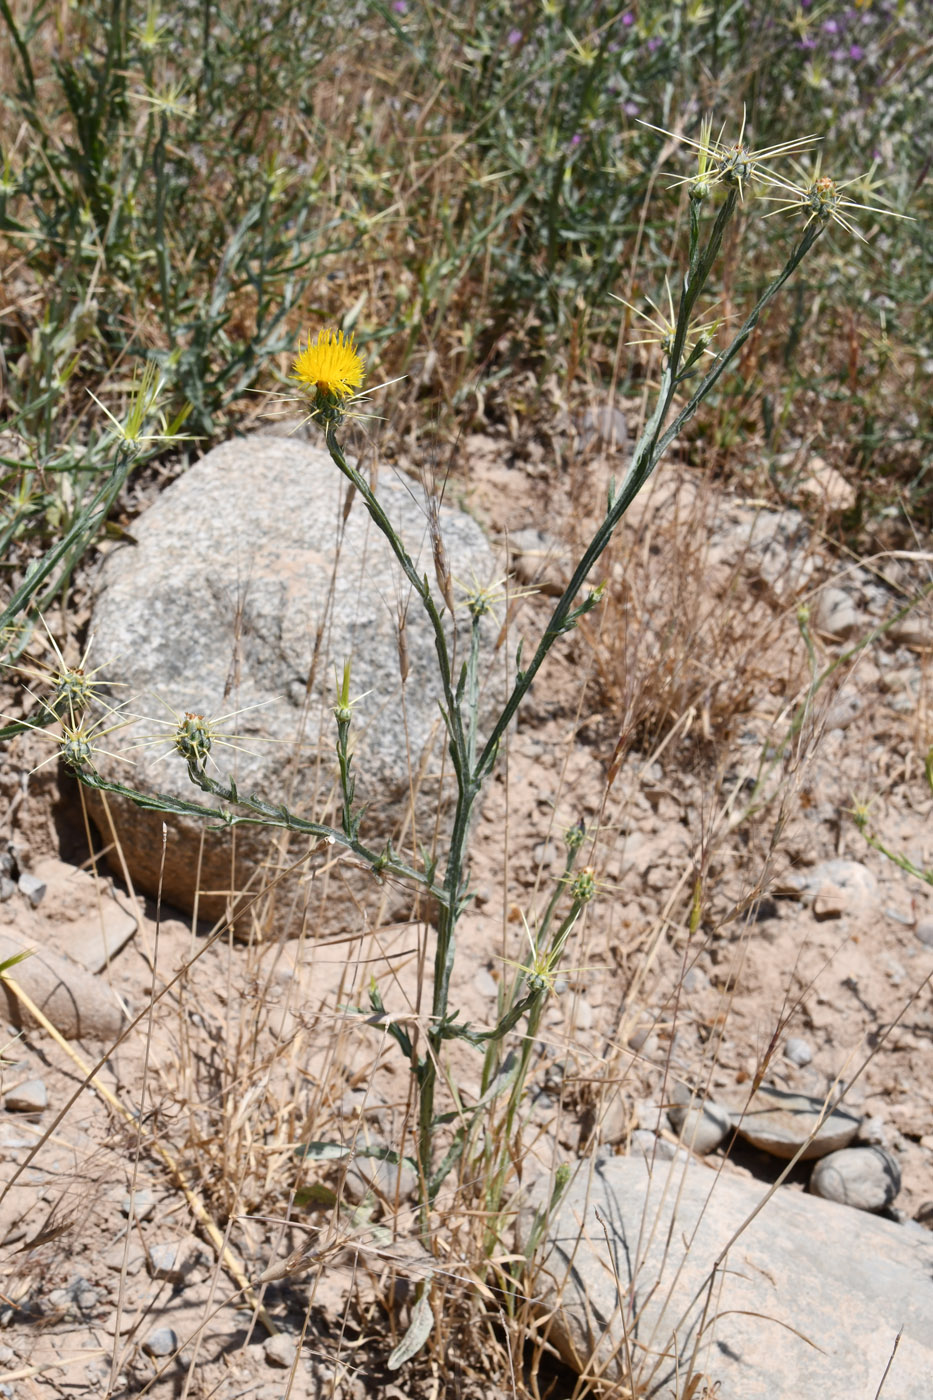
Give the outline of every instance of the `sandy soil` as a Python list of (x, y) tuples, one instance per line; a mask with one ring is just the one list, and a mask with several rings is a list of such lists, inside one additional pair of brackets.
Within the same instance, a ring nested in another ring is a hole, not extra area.
[[(870, 824), (889, 847), (925, 869), (933, 865), (923, 758), (929, 745), (927, 645), (882, 634), (858, 650), (880, 615), (844, 636), (811, 626), (809, 658), (798, 608), (816, 608), (820, 585), (852, 581), (818, 533), (672, 467), (606, 561), (607, 603), (552, 658), (520, 719), (475, 830), (471, 866), (476, 899), (461, 929), (454, 996), (465, 1020), (490, 1025), (499, 985), (528, 954), (522, 921), (539, 915), (563, 866), (562, 831), (583, 820), (600, 893), (574, 934), (536, 1045), (523, 1156), (514, 1164), (507, 1190), (598, 1143), (624, 1153), (636, 1128), (672, 1136), (663, 1108), (683, 1084), (738, 1108), (757, 1078), (822, 1096), (835, 1083), (900, 1162), (904, 1183), (893, 1213), (929, 1221), (933, 1199), (933, 908), (933, 891), (866, 844), (849, 810), (872, 798)], [(413, 1148), (409, 1073), (389, 1032), (360, 1009), (373, 976), (387, 1006), (413, 1028), (429, 1004), (431, 928), (398, 924), (343, 941), (241, 944), (134, 901), (124, 882), (105, 873), (98, 890), (138, 914), (137, 933), (99, 976), (133, 1016), (154, 1009), (97, 1068), (97, 1088), (81, 1088), (102, 1047), (62, 1046), (30, 1027), (7, 1046), (3, 1093), (41, 1079), (48, 1108), (0, 1113), (0, 1166), (7, 1188), (1, 1207), (0, 1394), (23, 1396), (136, 1394), (242, 1397), (478, 1395), (509, 1380), (497, 1295), (486, 1292), (485, 1319), (462, 1300), (478, 1263), (480, 1161), (462, 1164), (432, 1218), (439, 1345), (406, 1370), (386, 1370), (426, 1266), (410, 1198), (413, 1176), (374, 1159), (295, 1156), (308, 1141)], [(466, 439), (452, 488), (498, 537), (520, 582), (544, 587), (509, 612), (508, 645), (540, 627), (568, 561), (625, 460), (592, 445), (569, 466), (508, 436)], [(83, 859), (81, 812), (69, 778), (50, 767), (23, 781), (45, 750), (31, 739), (5, 755), (2, 782), (20, 867), (44, 869), (49, 891), (34, 911), (18, 892), (0, 905), (0, 921), (66, 952), (95, 910), (72, 868)], [(322, 1265), (268, 1282), (261, 1303), (282, 1336), (270, 1342), (245, 1285), (305, 1245)], [(480, 1055), (458, 1043), (450, 1052), (451, 1075), (466, 1106), (479, 1094)], [(873, 607), (894, 609), (913, 581), (903, 560), (896, 580), (871, 572)], [(726, 1169), (770, 1181), (779, 1167), (766, 1154), (737, 1147)], [(859, 883), (839, 883), (829, 862), (857, 862)], [(789, 1039), (805, 1042), (810, 1063), (797, 1065), (785, 1054)], [(336, 1196), (348, 1202), (336, 1240), (330, 1230)], [(167, 1355), (151, 1356), (153, 1336), (168, 1327)], [(840, 662), (819, 688), (812, 678)]]

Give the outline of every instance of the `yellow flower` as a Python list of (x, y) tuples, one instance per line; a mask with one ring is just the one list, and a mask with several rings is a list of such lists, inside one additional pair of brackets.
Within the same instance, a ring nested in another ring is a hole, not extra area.
[(340, 399), (350, 398), (364, 381), (364, 363), (355, 346), (352, 334), (347, 338), (341, 331), (320, 331), (313, 343), (309, 334), (307, 346), (298, 355), (294, 362), (292, 377), (300, 384), (311, 390)]

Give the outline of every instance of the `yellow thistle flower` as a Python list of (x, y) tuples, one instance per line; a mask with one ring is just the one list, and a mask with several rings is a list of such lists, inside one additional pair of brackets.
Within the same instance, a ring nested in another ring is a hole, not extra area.
[(313, 343), (309, 334), (307, 346), (300, 352), (294, 362), (292, 378), (308, 389), (338, 400), (349, 399), (364, 381), (364, 363), (355, 346), (352, 334), (348, 337), (339, 331), (324, 330), (319, 332)]

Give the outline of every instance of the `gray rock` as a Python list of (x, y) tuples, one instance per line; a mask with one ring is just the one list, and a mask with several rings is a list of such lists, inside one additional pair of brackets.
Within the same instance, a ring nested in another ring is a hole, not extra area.
[(830, 900), (837, 900), (839, 913), (850, 907), (864, 910), (877, 904), (879, 899), (877, 880), (869, 868), (860, 862), (843, 858), (836, 858), (818, 864), (805, 871), (790, 871), (775, 884), (776, 892), (795, 895), (804, 903), (813, 903), (817, 900), (824, 900), (824, 912), (828, 912)]
[[(123, 1021), (122, 1011), (109, 987), (76, 963), (45, 948), (40, 948), (8, 930), (0, 935), (0, 961), (24, 952), (30, 955), (10, 969), (10, 976), (61, 1034), (68, 1039), (114, 1040), (119, 1035)], [(10, 987), (3, 983), (1, 1007), (5, 1004), (5, 1016), (16, 1025), (33, 1025), (33, 1017), (22, 1005)]]
[(811, 623), (816, 630), (832, 637), (847, 638), (853, 635), (864, 623), (864, 618), (852, 599), (842, 588), (829, 586), (821, 590), (811, 612)]
[(784, 1053), (788, 1060), (799, 1067), (803, 1067), (811, 1063), (813, 1057), (811, 1047), (807, 1041), (799, 1037), (789, 1037), (786, 1043)]
[[(163, 705), (212, 718), (240, 711), (218, 727), (241, 746), (212, 748), (222, 777), (234, 777), (239, 788), (316, 820), (340, 822), (335, 797), (335, 672), (352, 661), (351, 694), (359, 699), (352, 729), (358, 804), (367, 804), (360, 837), (377, 852), (391, 839), (409, 854), (438, 805), (438, 775), (445, 749), (433, 635), (421, 608), (414, 603), (387, 544), (324, 450), (289, 438), (259, 436), (221, 444), (168, 488), (133, 525), (134, 544), (116, 549), (104, 563), (90, 628), (108, 677), (129, 686), (116, 694), (136, 696), (135, 710), (153, 716), (108, 736), (107, 747), (135, 759), (135, 770), (114, 766), (113, 774), (146, 792), (165, 792), (211, 806), (211, 799), (190, 784), (183, 759), (170, 751), (174, 721)], [(224, 912), (230, 887), (239, 892), (269, 864), (270, 833), (251, 826), (207, 832), (203, 820), (154, 814), (109, 797), (124, 855), (136, 884), (153, 893), (159, 883), (162, 820), (170, 825), (162, 896), (189, 911), (194, 904), (196, 867), (201, 864), (199, 912), (210, 919)], [(331, 848), (300, 874), (327, 864), (331, 874), (298, 887), (317, 933), (361, 917), (346, 884), (379, 897), (373, 875)], [(426, 572), (441, 609), (424, 502), (416, 485), (383, 473), (376, 489), (418, 568)], [(453, 578), (484, 584), (495, 577), (496, 561), (477, 524), (462, 512), (440, 507), (440, 528)], [(405, 600), (408, 676), (403, 695), (398, 653), (398, 599)], [(407, 826), (411, 761), (419, 773), (416, 834)], [(277, 913), (299, 924), (305, 910), (288, 913), (288, 899), (280, 885)], [(308, 850), (308, 837), (294, 840), (295, 858)], [(461, 619), (461, 654), (468, 624), (465, 609)], [(490, 655), (498, 624), (489, 618)], [(165, 742), (132, 748), (161, 733)], [(396, 896), (395, 881), (380, 891)], [(274, 863), (287, 863), (280, 845)]]
[(0, 902), (6, 902), (16, 893), (17, 885), (7, 874), (0, 874)]
[(826, 1115), (824, 1099), (762, 1085), (746, 1106), (732, 1113), (732, 1121), (740, 1136), (755, 1146), (782, 1159), (791, 1159), (806, 1142), (801, 1161), (826, 1155), (848, 1145), (859, 1131), (861, 1118), (838, 1107)]
[(125, 1196), (120, 1204), (123, 1215), (134, 1218), (138, 1221), (145, 1221), (151, 1218), (154, 1212), (156, 1203), (154, 1194), (147, 1188), (142, 1188)]
[(933, 621), (915, 611), (891, 625), (889, 633), (893, 641), (915, 650), (924, 650), (933, 648)]
[[(656, 1166), (650, 1176), (643, 1160), (619, 1157), (598, 1160), (591, 1175), (584, 1165), (562, 1200), (527, 1284), (542, 1322), (542, 1337), (555, 1345), (567, 1364), (631, 1393), (667, 1400), (702, 1390), (703, 1380), (689, 1392), (691, 1373), (718, 1384), (724, 1400), (825, 1400), (829, 1397), (875, 1395), (899, 1332), (904, 1330), (885, 1385), (893, 1400), (929, 1400), (933, 1358), (933, 1241), (925, 1231), (866, 1215), (781, 1187), (755, 1216), (768, 1187), (696, 1167)], [(533, 1203), (519, 1215), (517, 1233), (520, 1250), (533, 1220)]]
[(179, 1349), (179, 1339), (174, 1330), (168, 1327), (154, 1329), (143, 1343), (143, 1349), (151, 1358), (160, 1359), (171, 1356)]
[(183, 1244), (177, 1240), (153, 1244), (148, 1247), (148, 1270), (151, 1277), (156, 1280), (170, 1283), (174, 1286), (181, 1285), (189, 1268)]
[(699, 1155), (706, 1155), (718, 1148), (732, 1129), (731, 1114), (711, 1100), (700, 1101), (696, 1099), (689, 1102), (672, 1104), (667, 1111), (672, 1126), (686, 1147)]
[(355, 1202), (362, 1200), (368, 1194), (372, 1193), (391, 1203), (404, 1201), (411, 1197), (418, 1185), (417, 1171), (404, 1159), (398, 1163), (375, 1157), (356, 1156), (352, 1162), (346, 1174), (345, 1193), (348, 1199)]
[(884, 1209), (890, 1205), (900, 1190), (902, 1182), (900, 1167), (893, 1155), (877, 1145), (850, 1148), (834, 1152), (817, 1162), (810, 1177), (810, 1191), (817, 1196), (866, 1211), (876, 1211)]
[(293, 1366), (297, 1352), (296, 1341), (285, 1333), (281, 1333), (275, 1336), (268, 1337), (263, 1344), (263, 1354), (268, 1365), (281, 1369), (289, 1369)]
[(47, 888), (45, 882), (32, 873), (24, 872), (19, 876), (18, 887), (20, 891), (33, 907), (37, 907), (45, 896)]
[(48, 1096), (46, 1084), (39, 1078), (27, 1081), (12, 1089), (5, 1096), (4, 1103), (7, 1110), (14, 1112), (34, 1114), (43, 1112), (48, 1104)]

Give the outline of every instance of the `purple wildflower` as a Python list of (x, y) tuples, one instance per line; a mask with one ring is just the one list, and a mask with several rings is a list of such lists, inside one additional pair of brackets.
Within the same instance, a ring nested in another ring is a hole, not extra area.
[(853, 43), (849, 48), (848, 54), (850, 59), (855, 62), (861, 61), (865, 57), (865, 52), (859, 44)]
[(509, 46), (514, 46), (520, 43), (523, 37), (521, 31), (513, 28), (509, 32), (507, 36), (507, 42)]
[(407, 5), (406, 0), (393, 0), (393, 7), (394, 12), (400, 15), (404, 15), (407, 11)]
[(634, 23), (634, 15), (630, 12), (626, 12), (622, 17), (621, 23), (625, 27), (631, 27)]

